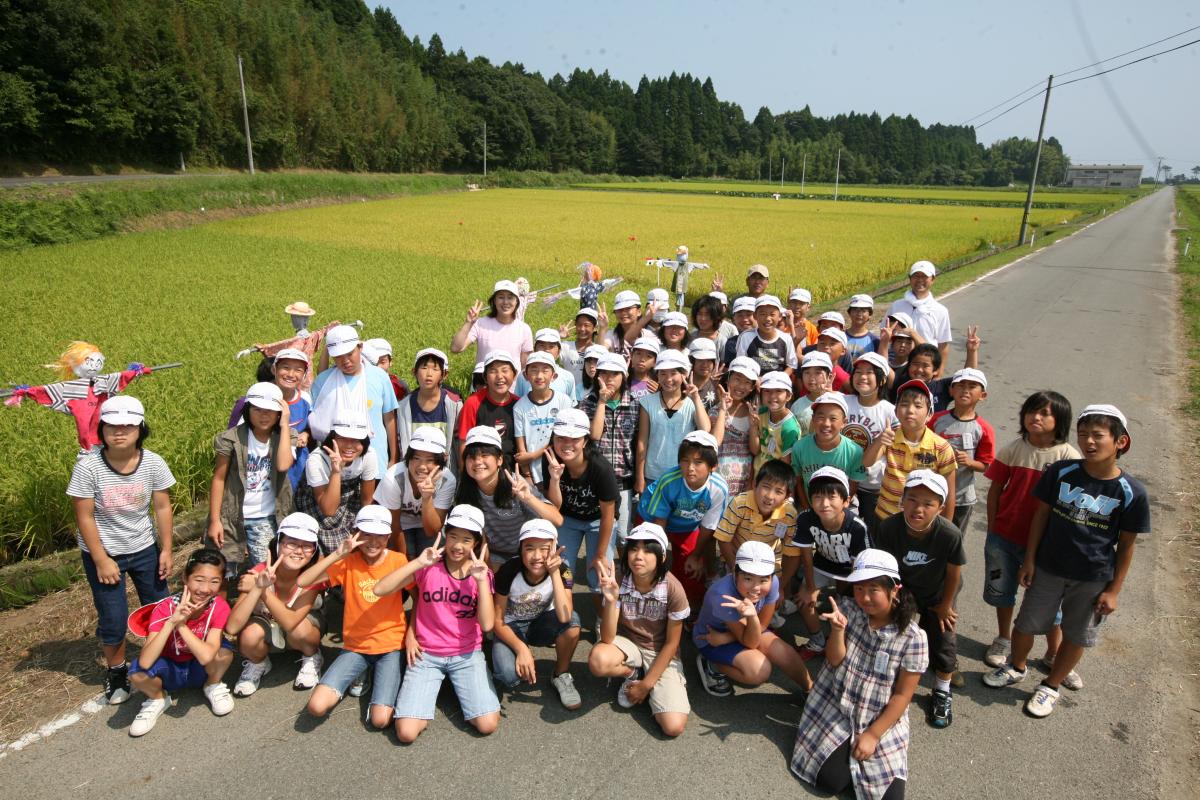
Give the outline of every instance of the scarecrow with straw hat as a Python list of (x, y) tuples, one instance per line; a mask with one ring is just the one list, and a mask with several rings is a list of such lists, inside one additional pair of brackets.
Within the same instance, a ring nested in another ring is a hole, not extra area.
[[(296, 301), (285, 307), (284, 312), (289, 315), (295, 334), (290, 338), (267, 344), (256, 344), (237, 353), (235, 358), (239, 359), (253, 352), (259, 352), (267, 359), (271, 359), (279, 352), (285, 349), (297, 349), (309, 356), (310, 365), (300, 388), (307, 389), (311, 386), (314, 375), (313, 362), (315, 353), (320, 347), (327, 333), (333, 328), (343, 323), (337, 320), (332, 321), (315, 331), (309, 332), (308, 325), (311, 317), (315, 315), (315, 310), (304, 301)], [(353, 324), (361, 330), (362, 322), (357, 321)], [(323, 369), (326, 365), (323, 357), (319, 368)]]

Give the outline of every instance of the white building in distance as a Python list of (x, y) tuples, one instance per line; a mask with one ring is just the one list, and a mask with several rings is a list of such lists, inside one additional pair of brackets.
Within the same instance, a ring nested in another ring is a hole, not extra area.
[(1068, 187), (1129, 188), (1137, 188), (1140, 183), (1143, 167), (1138, 165), (1085, 164), (1070, 165), (1067, 169), (1064, 185)]

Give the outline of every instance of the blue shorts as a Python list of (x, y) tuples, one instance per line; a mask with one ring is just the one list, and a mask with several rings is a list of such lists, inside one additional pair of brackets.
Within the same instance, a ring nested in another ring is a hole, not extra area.
[[(521, 641), (530, 646), (553, 646), (559, 636), (571, 629), (581, 627), (578, 615), (573, 611), (569, 620), (565, 624), (559, 621), (555, 610), (549, 608), (533, 620), (513, 621), (507, 625)], [(501, 685), (510, 688), (515, 687), (521, 682), (516, 670), (516, 655), (512, 649), (496, 637), (492, 647), (493, 676)]]
[[(129, 669), (129, 675), (144, 674), (152, 678), (160, 678), (164, 691), (171, 692), (183, 689), (203, 687), (208, 679), (206, 669), (194, 658), (184, 661), (175, 661), (161, 656), (147, 669), (143, 669), (138, 659), (133, 660)], [(222, 640), (221, 647), (232, 650), (230, 643)]]
[(443, 680), (449, 678), (459, 701), (464, 719), (469, 720), (500, 710), (500, 704), (493, 687), (482, 649), (455, 656), (438, 656), (425, 652), (420, 661), (408, 668), (395, 708), (394, 717), (428, 720), (434, 719), (437, 697)]
[(332, 689), (341, 699), (347, 690), (367, 669), (372, 668), (371, 705), (394, 708), (404, 674), (405, 656), (403, 649), (380, 654), (364, 654), (343, 650), (320, 678), (320, 684)]
[(697, 650), (704, 658), (713, 663), (729, 666), (733, 666), (735, 658), (741, 653), (749, 649), (737, 641), (715, 646), (707, 644), (702, 646), (697, 644)]
[[(989, 605), (999, 608), (1013, 608), (1016, 604), (1016, 596), (1019, 585), (1017, 577), (1026, 555), (1026, 549), (994, 533), (988, 532), (985, 543), (985, 579), (983, 591), (983, 600)], [(1062, 621), (1061, 607), (1056, 614), (1053, 624), (1060, 625)]]

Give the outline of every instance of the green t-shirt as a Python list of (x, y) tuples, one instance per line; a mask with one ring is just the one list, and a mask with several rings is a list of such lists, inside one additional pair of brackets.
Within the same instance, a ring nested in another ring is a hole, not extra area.
[(834, 466), (845, 472), (851, 482), (863, 482), (867, 477), (862, 463), (863, 450), (860, 446), (844, 436), (839, 436), (839, 444), (832, 451), (823, 451), (816, 443), (813, 435), (809, 434), (796, 441), (792, 450), (791, 464), (795, 473), (803, 477), (806, 494), (811, 475), (822, 466)]

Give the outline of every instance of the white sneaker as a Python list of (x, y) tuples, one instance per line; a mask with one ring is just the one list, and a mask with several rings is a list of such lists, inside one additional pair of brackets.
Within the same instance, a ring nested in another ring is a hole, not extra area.
[(272, 665), (269, 656), (261, 662), (257, 663), (247, 660), (243, 661), (243, 667), (240, 677), (233, 689), (234, 696), (247, 697), (255, 693), (260, 687), (261, 679), (271, 671)]
[(1033, 694), (1025, 704), (1025, 711), (1030, 715), (1036, 718), (1044, 718), (1050, 715), (1053, 711), (1059, 698), (1059, 692), (1044, 684), (1039, 684)]
[(769, 623), (769, 628), (773, 630), (778, 630), (782, 628), (786, 625), (786, 619), (777, 611), (773, 616)]
[(353, 682), (348, 689), (347, 694), (351, 697), (358, 698), (363, 694), (365, 686), (366, 676), (366, 672)]
[(993, 688), (1002, 688), (1014, 685), (1021, 682), (1026, 678), (1028, 670), (1018, 670), (1008, 662), (981, 676), (984, 684)]
[(221, 716), (229, 714), (234, 709), (234, 700), (226, 684), (222, 682), (203, 686), (203, 693), (207, 700), (214, 715)]
[(563, 706), (569, 710), (576, 710), (581, 707), (582, 701), (580, 696), (574, 684), (572, 675), (569, 672), (565, 672), (552, 679), (552, 684), (557, 691)]
[(1003, 666), (1007, 663), (1011, 650), (1011, 640), (996, 636), (993, 640), (986, 652), (983, 660), (986, 665), (995, 669)]
[(313, 689), (319, 681), (320, 672), (323, 667), (323, 656), (319, 649), (313, 656), (303, 656), (300, 660), (300, 668), (293, 684), (295, 689)]
[[(1062, 679), (1061, 686), (1072, 691), (1080, 691), (1084, 686), (1084, 681), (1077, 671), (1073, 669)], [(1039, 662), (1048, 674), (1053, 668), (1053, 660), (1048, 660), (1043, 657)]]
[(149, 732), (155, 725), (158, 719), (174, 702), (170, 696), (164, 693), (163, 697), (158, 699), (148, 699), (144, 701), (129, 730), (129, 736), (134, 737), (140, 737)]
[(794, 614), (799, 610), (799, 606), (794, 601), (789, 598), (787, 598), (779, 605), (779, 613), (786, 617)]
[(632, 708), (635, 704), (628, 694), (628, 691), (631, 684), (642, 679), (644, 671), (640, 668), (636, 668), (631, 674), (624, 679), (618, 691), (617, 700), (620, 706), (627, 709)]

